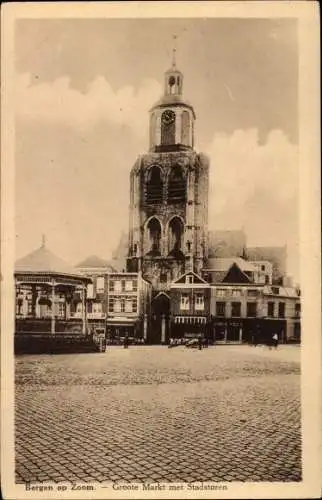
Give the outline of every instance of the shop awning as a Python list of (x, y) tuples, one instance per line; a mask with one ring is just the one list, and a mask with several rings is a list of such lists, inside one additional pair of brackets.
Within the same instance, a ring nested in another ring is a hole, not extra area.
[(133, 324), (137, 322), (137, 318), (118, 317), (109, 317), (107, 321), (107, 325), (112, 325)]
[(207, 318), (206, 317), (196, 316), (175, 316), (174, 321), (177, 324), (204, 324), (207, 322)]

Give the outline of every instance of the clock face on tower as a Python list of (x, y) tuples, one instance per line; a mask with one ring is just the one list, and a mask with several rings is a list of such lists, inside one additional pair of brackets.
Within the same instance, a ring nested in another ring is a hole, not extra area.
[(174, 111), (171, 110), (167, 110), (163, 112), (162, 117), (162, 123), (168, 125), (174, 122), (175, 120), (175, 115)]

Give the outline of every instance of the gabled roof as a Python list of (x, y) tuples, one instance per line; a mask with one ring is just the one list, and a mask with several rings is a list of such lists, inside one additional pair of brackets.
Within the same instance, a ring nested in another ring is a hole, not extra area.
[(189, 276), (189, 275), (194, 277), (194, 281), (190, 284), (204, 284), (208, 286), (209, 286), (209, 283), (204, 280), (204, 279), (194, 272), (192, 271), (188, 271), (182, 275), (176, 280), (172, 283), (175, 284), (186, 284), (186, 277)]
[(113, 269), (110, 263), (110, 262), (95, 255), (91, 255), (76, 265), (76, 268), (104, 268), (109, 267)]
[(206, 271), (218, 271), (216, 272), (224, 271), (228, 272), (232, 265), (236, 264), (242, 272), (253, 272), (257, 271), (256, 267), (252, 264), (244, 259), (240, 257), (230, 257), (228, 258), (212, 258), (208, 259), (208, 263), (206, 267)]
[(242, 283), (250, 283), (251, 279), (242, 271), (238, 265), (234, 262), (229, 269), (225, 276), (222, 280), (223, 283), (233, 283), (237, 284)]
[(45, 247), (44, 243), (41, 247), (15, 262), (15, 273), (30, 273), (35, 274), (39, 273), (60, 274), (82, 277), (76, 268), (67, 263)]

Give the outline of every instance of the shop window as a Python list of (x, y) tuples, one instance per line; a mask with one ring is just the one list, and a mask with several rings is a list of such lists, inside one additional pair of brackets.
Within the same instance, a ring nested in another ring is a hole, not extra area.
[(180, 305), (180, 309), (183, 310), (189, 310), (190, 306), (190, 299), (189, 294), (182, 294), (181, 296)]
[(195, 295), (195, 310), (198, 311), (203, 311), (205, 307), (204, 299), (204, 295), (200, 293), (199, 295), (199, 293)]
[(216, 316), (223, 317), (225, 317), (225, 313), (226, 303), (224, 302), (217, 302), (216, 305)]
[(280, 302), (278, 305), (278, 313), (279, 317), (284, 318), (285, 316), (285, 304), (284, 302)]
[(274, 317), (275, 313), (275, 303), (273, 302), (268, 302), (268, 314), (267, 312), (268, 317)]
[(232, 302), (232, 314), (231, 312), (232, 317), (240, 317), (241, 315), (241, 303), (239, 302)]
[(64, 317), (65, 313), (65, 304), (61, 302), (59, 302), (58, 305), (58, 309), (57, 314), (60, 318)]
[(248, 302), (247, 305), (247, 317), (256, 317), (257, 313), (257, 306), (256, 302)]

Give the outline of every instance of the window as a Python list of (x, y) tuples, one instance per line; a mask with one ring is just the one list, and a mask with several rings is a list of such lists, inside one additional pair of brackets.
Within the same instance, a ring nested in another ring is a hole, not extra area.
[(136, 299), (131, 298), (127, 298), (125, 301), (125, 312), (132, 313), (138, 312), (137, 311), (137, 299), (135, 298)]
[(96, 289), (98, 293), (103, 293), (105, 288), (105, 281), (104, 277), (97, 277), (96, 284)]
[(115, 280), (114, 283), (114, 291), (117, 292), (121, 292), (122, 290), (121, 280)]
[(242, 290), (238, 289), (233, 289), (232, 292), (232, 296), (235, 297), (241, 297), (242, 295)]
[(59, 302), (58, 305), (58, 310), (57, 314), (60, 318), (64, 317), (65, 311), (65, 304), (61, 302)]
[(168, 204), (172, 204), (185, 202), (186, 198), (186, 183), (182, 169), (178, 164), (172, 167), (169, 175), (168, 186)]
[(165, 273), (161, 273), (160, 276), (160, 282), (164, 283), (167, 282), (167, 274)]
[(190, 304), (190, 299), (189, 294), (183, 294), (181, 295), (180, 308), (182, 310), (189, 310)]
[(225, 315), (225, 302), (217, 302), (216, 305), (216, 316), (219, 316), (224, 317)]
[(131, 280), (126, 280), (125, 283), (125, 291), (133, 291), (133, 281)]
[(216, 296), (219, 297), (224, 297), (226, 294), (226, 290), (224, 289), (217, 289), (216, 292)]
[(258, 290), (254, 289), (249, 289), (251, 290), (247, 290), (247, 295), (251, 297), (256, 297), (258, 294)]
[(301, 305), (300, 303), (296, 303), (295, 306), (295, 317), (298, 318), (301, 316)]
[(283, 302), (279, 302), (278, 307), (278, 313), (279, 317), (283, 317), (284, 319), (285, 315), (285, 303)]
[(277, 287), (272, 287), (272, 293), (278, 295), (279, 293), (279, 288)]
[(80, 301), (78, 304), (77, 302), (76, 309), (76, 313), (82, 313), (83, 311), (83, 305)]
[(184, 227), (182, 222), (179, 217), (175, 217), (170, 220), (168, 230), (168, 241), (169, 255), (177, 257), (179, 252), (182, 250), (182, 242), (184, 231)]
[(148, 255), (157, 256), (161, 255), (160, 254), (162, 229), (159, 220), (154, 217), (150, 219), (146, 227), (146, 241), (147, 245)]
[(270, 279), (269, 275), (265, 275), (265, 284), (269, 284), (270, 283)]
[(110, 293), (112, 291), (114, 291), (114, 281), (115, 280), (111, 279), (109, 281), (109, 289)]
[(268, 314), (267, 312), (268, 317), (274, 317), (275, 313), (275, 303), (273, 302), (268, 302)]
[(98, 302), (97, 303), (93, 303), (92, 308), (92, 312), (95, 313), (102, 313), (102, 303)]
[(132, 299), (127, 299), (125, 302), (125, 312), (127, 312), (131, 313), (132, 311)]
[(133, 283), (133, 291), (137, 291), (138, 285), (138, 283), (136, 279), (134, 279), (132, 283)]
[(195, 310), (198, 311), (203, 311), (205, 306), (204, 301), (204, 295), (201, 293), (199, 293), (195, 295)]
[(248, 302), (247, 305), (247, 317), (256, 317), (257, 313), (257, 306), (256, 302)]
[(239, 302), (232, 302), (232, 314), (231, 312), (232, 317), (240, 317), (241, 315), (241, 303)]
[(108, 311), (110, 312), (114, 312), (114, 306), (115, 300), (114, 298), (110, 298), (109, 300), (108, 307)]
[(186, 277), (186, 281), (185, 279), (186, 284), (193, 284), (194, 281), (193, 276), (194, 275), (189, 275), (187, 276)]
[(162, 203), (163, 193), (163, 183), (161, 169), (157, 166), (153, 166), (149, 171), (146, 186), (146, 202), (150, 204), (157, 204)]
[(89, 299), (94, 297), (94, 291), (93, 284), (88, 284), (87, 289), (87, 298), (89, 298)]
[(261, 265), (261, 270), (264, 271), (265, 271), (265, 265)]

